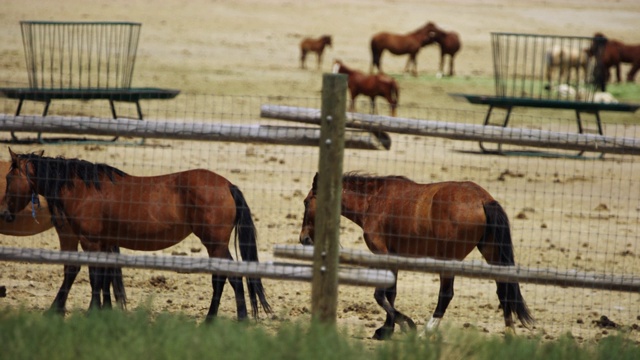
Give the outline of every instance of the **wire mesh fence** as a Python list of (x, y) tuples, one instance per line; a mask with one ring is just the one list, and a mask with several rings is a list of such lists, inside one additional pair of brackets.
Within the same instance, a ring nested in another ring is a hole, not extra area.
[[(502, 205), (509, 216), (516, 264), (524, 268), (537, 268), (564, 275), (585, 272), (638, 278), (640, 249), (636, 234), (640, 223), (640, 189), (636, 175), (637, 159), (628, 155), (585, 156), (577, 158), (570, 152), (547, 149), (526, 152), (515, 146), (510, 156), (481, 155), (477, 143), (404, 134), (391, 134), (390, 150), (345, 149), (344, 170), (381, 175), (402, 175), (421, 184), (448, 181), (473, 181), (485, 189)], [(153, 176), (200, 168), (208, 169), (224, 176), (241, 189), (251, 210), (258, 232), (257, 249), (262, 262), (282, 262), (273, 255), (273, 246), (283, 244), (298, 244), (304, 215), (303, 201), (310, 190), (318, 165), (318, 147), (234, 142), (213, 142), (163, 139), (149, 139), (141, 146), (123, 146), (126, 142), (102, 143), (92, 140), (84, 143), (28, 144), (10, 144), (12, 150), (20, 153), (44, 150), (47, 157), (61, 156), (108, 164), (135, 176)], [(554, 338), (566, 332), (586, 340), (600, 337), (610, 324), (601, 322), (604, 315), (635, 338), (640, 308), (638, 293), (521, 283), (522, 292), (537, 323), (531, 333)], [(260, 119), (260, 105), (267, 104), (320, 108), (320, 99), (182, 94), (173, 101), (144, 102), (147, 121), (203, 122), (254, 125), (293, 125), (273, 119)], [(182, 312), (200, 318), (209, 306), (212, 282), (208, 276), (125, 268), (122, 273), (132, 307), (148, 305), (155, 311)], [(455, 294), (442, 324), (458, 328), (472, 327), (498, 334), (504, 327), (494, 281), (460, 277), (455, 282)], [(0, 285), (7, 286), (7, 297), (1, 301), (10, 306), (26, 305), (37, 310), (48, 308), (62, 279), (62, 267), (0, 261)], [(436, 307), (439, 282), (438, 275), (400, 270), (396, 306), (423, 327)], [(373, 289), (341, 285), (339, 292), (339, 323), (370, 335), (385, 319), (373, 297)], [(270, 324), (309, 316), (310, 285), (303, 283), (267, 279), (263, 282), (276, 316), (264, 320)], [(483, 111), (406, 107), (399, 109), (399, 115), (409, 118), (481, 124)], [(59, 249), (59, 240), (54, 230), (31, 236), (1, 236), (0, 247)], [(517, 114), (511, 126), (575, 132), (573, 119)], [(63, 102), (50, 110), (60, 115), (110, 117), (108, 104)], [(175, 246), (151, 253), (160, 256), (204, 258), (208, 254), (197, 236), (191, 235)], [(368, 251), (360, 228), (343, 217), (341, 224), (341, 248)], [(89, 285), (85, 270), (79, 276), (69, 298), (67, 309), (84, 309), (89, 303)], [(607, 122), (605, 132), (608, 136), (636, 138), (637, 125)], [(234, 317), (236, 311), (232, 291), (226, 290), (219, 310), (222, 316)], [(476, 249), (462, 262), (486, 261)], [(3, 103), (3, 113), (11, 113), (14, 104)], [(234, 258), (240, 257), (231, 243), (230, 251)], [(134, 255), (142, 253), (123, 249), (122, 253)], [(6, 151), (1, 159), (8, 160), (10, 152)], [(378, 112), (387, 114), (382, 106)]]

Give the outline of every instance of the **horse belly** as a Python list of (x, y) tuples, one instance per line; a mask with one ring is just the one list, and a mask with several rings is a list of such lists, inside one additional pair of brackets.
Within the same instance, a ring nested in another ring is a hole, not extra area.
[(192, 233), (191, 227), (184, 223), (162, 223), (148, 221), (150, 222), (115, 222), (107, 223), (107, 239), (113, 239), (108, 242), (131, 250), (152, 251), (165, 249), (178, 243), (183, 240)]

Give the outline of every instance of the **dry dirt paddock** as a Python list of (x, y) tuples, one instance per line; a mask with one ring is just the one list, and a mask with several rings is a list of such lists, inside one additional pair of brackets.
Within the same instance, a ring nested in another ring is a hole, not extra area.
[[(400, 116), (413, 115), (412, 107), (419, 107), (418, 116), (440, 108), (459, 109), (466, 105), (452, 102), (446, 94), (455, 87), (473, 92), (476, 78), (491, 77), (492, 68), (489, 32), (496, 31), (588, 36), (597, 31), (628, 42), (640, 43), (637, 33), (640, 4), (635, 1), (500, 1), (496, 0), (432, 2), (418, 1), (245, 1), (165, 0), (153, 2), (132, 0), (43, 2), (33, 0), (5, 1), (0, 12), (0, 79), (7, 87), (27, 83), (18, 20), (123, 20), (143, 23), (133, 85), (182, 89), (175, 103), (184, 104), (197, 95), (208, 94), (246, 100), (252, 107), (273, 99), (292, 98), (291, 105), (317, 104), (321, 88), (321, 72), (328, 71), (333, 57), (366, 71), (369, 66), (368, 40), (377, 31), (408, 32), (429, 21), (459, 33), (464, 44), (456, 62), (457, 78), (435, 79), (438, 55), (436, 46), (423, 49), (418, 58), (418, 79), (400, 73), (406, 58), (383, 55), (384, 68), (399, 79), (402, 90)], [(638, 167), (635, 157), (610, 155), (601, 160), (585, 159), (479, 155), (476, 143), (394, 135), (391, 151), (347, 150), (344, 169), (407, 176), (417, 181), (473, 180), (489, 190), (504, 206), (511, 218), (517, 264), (529, 267), (640, 275), (640, 243), (636, 235), (640, 222)], [(45, 150), (47, 154), (105, 162), (137, 175), (159, 174), (199, 167), (209, 168), (229, 178), (243, 190), (257, 220), (261, 261), (274, 261), (271, 248), (276, 244), (296, 244), (302, 218), (302, 203), (315, 172), (318, 154), (315, 148), (252, 144), (149, 140), (145, 146), (97, 145), (11, 145), (17, 151)], [(588, 342), (617, 330), (599, 328), (593, 322), (605, 315), (628, 329), (640, 322), (640, 299), (639, 294), (522, 284), (523, 293), (538, 323), (533, 330), (518, 329), (518, 333), (554, 339), (567, 331)], [(209, 279), (206, 275), (124, 269), (131, 309), (148, 305), (155, 311), (181, 312), (202, 319), (208, 307), (211, 292)], [(503, 326), (493, 283), (488, 280), (457, 278), (455, 295), (442, 326), (457, 329), (474, 328), (492, 334), (501, 334)], [(60, 283), (62, 268), (57, 266), (1, 262), (0, 285), (7, 285), (8, 297), (0, 299), (0, 306), (23, 306), (38, 311), (48, 308)], [(373, 288), (340, 287), (338, 323), (349, 328), (356, 337), (368, 338), (385, 318), (372, 298)], [(276, 315), (260, 319), (263, 325), (275, 329), (284, 322), (310, 319), (310, 285), (304, 283), (264, 280)], [(434, 274), (400, 273), (397, 306), (423, 326), (437, 302), (438, 278)], [(322, 70), (315, 70), (315, 58), (311, 56), (308, 70), (299, 69), (298, 44), (303, 36), (333, 35), (334, 46), (326, 52)], [(255, 107), (238, 116), (245, 108), (200, 109), (196, 108), (183, 117), (260, 122)], [(0, 236), (0, 246), (58, 248), (54, 231), (27, 238)], [(82, 311), (88, 304), (88, 280), (84, 269), (69, 298), (68, 309)], [(178, 256), (206, 256), (198, 240), (192, 237), (160, 254)], [(342, 247), (365, 249), (359, 230), (345, 220), (342, 224)], [(606, 124), (607, 135), (636, 136), (638, 115), (629, 115), (627, 124)], [(234, 318), (235, 310), (231, 288), (227, 287), (219, 315)], [(2, 100), (3, 113), (13, 113), (16, 103)], [(150, 105), (159, 109), (178, 107), (172, 101)], [(0, 159), (8, 159), (8, 151), (1, 151)], [(568, 123), (565, 130), (574, 131), (575, 124)], [(628, 334), (638, 340), (637, 329)], [(90, 107), (105, 109), (93, 101)], [(469, 259), (480, 260), (476, 252)]]

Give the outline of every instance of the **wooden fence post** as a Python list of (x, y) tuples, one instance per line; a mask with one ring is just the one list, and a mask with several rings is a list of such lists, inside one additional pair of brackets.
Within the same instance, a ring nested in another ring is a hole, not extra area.
[(341, 209), (342, 176), (346, 111), (346, 99), (347, 79), (344, 74), (323, 74), (320, 145), (317, 205), (315, 228), (312, 292), (312, 318), (324, 323), (336, 323), (337, 307), (338, 284), (337, 280), (339, 247), (339, 229)]

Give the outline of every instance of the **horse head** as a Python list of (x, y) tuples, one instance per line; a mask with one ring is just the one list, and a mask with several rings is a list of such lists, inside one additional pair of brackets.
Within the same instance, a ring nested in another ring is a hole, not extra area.
[[(15, 153), (9, 148), (11, 159), (11, 166), (6, 176), (6, 186), (5, 193), (0, 203), (0, 216), (7, 222), (13, 222), (17, 213), (26, 207), (30, 201), (36, 203), (38, 198), (35, 192), (35, 185), (34, 181), (35, 175), (35, 166), (27, 156), (22, 156)], [(35, 156), (41, 156), (45, 151), (41, 151), (37, 154), (31, 154)]]
[(314, 245), (315, 227), (316, 199), (317, 193), (317, 183), (318, 173), (316, 173), (313, 180), (312, 187), (309, 192), (303, 203), (305, 208), (301, 232), (299, 238), (300, 243), (303, 245)]
[(322, 42), (327, 46), (332, 47), (332, 37), (329, 35), (325, 35), (321, 37)]

